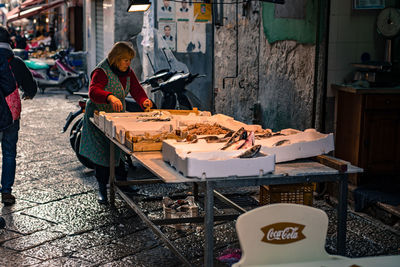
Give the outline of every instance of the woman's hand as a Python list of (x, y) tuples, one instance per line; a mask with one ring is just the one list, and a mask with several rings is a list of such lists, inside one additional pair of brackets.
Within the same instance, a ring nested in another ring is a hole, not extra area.
[(107, 99), (108, 103), (112, 105), (114, 111), (119, 112), (121, 112), (123, 110), (123, 106), (121, 102), (118, 98), (111, 94), (107, 97)]
[(148, 109), (152, 108), (153, 104), (151, 100), (150, 99), (146, 99), (143, 103), (143, 107), (146, 109)]

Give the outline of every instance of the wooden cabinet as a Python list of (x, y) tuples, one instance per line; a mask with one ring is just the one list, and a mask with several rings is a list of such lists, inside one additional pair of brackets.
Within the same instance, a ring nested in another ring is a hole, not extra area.
[(337, 90), (336, 117), (335, 150), (335, 156), (342, 159), (349, 161), (353, 164), (364, 169), (364, 174), (354, 175), (349, 177), (350, 183), (357, 185), (386, 182), (400, 184), (400, 88), (367, 88), (359, 89), (347, 86), (332, 85), (332, 89)]

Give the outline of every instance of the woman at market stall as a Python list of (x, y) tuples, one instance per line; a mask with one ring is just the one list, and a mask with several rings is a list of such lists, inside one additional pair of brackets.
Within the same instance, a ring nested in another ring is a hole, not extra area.
[[(143, 108), (152, 107), (152, 102), (148, 98), (146, 94), (133, 71), (130, 67), (131, 61), (135, 56), (136, 52), (129, 42), (116, 42), (106, 58), (97, 65), (95, 69), (91, 74), (91, 82), (89, 88), (89, 99), (87, 102), (83, 124), (80, 148), (80, 154), (91, 160), (95, 166), (95, 175), (98, 182), (99, 190), (99, 203), (104, 204), (108, 203), (107, 192), (107, 184), (109, 177), (109, 141), (99, 129), (88, 119), (94, 115), (94, 110), (109, 112), (125, 112), (126, 105), (125, 98), (129, 92), (135, 100)], [(122, 162), (123, 153), (120, 149), (116, 148), (115, 153), (115, 172), (117, 176), (126, 177), (127, 173)]]

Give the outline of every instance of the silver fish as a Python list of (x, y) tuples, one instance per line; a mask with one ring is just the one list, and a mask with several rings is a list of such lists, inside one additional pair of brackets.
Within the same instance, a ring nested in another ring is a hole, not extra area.
[(233, 131), (229, 131), (229, 132), (225, 134), (223, 138), (228, 138), (232, 136), (234, 132)]
[(286, 139), (282, 139), (284, 140), (281, 140), (277, 142), (272, 145), (273, 147), (280, 146), (284, 144), (289, 144), (291, 143), (290, 140)]
[(243, 145), (240, 149), (247, 149), (255, 145), (255, 136), (253, 130), (248, 136), (245, 143)]
[(147, 118), (146, 118), (138, 120), (138, 121), (143, 122), (148, 122), (152, 121), (153, 122), (165, 121), (169, 121), (172, 119), (168, 117), (163, 118), (159, 117), (149, 117)]
[(260, 152), (261, 146), (262, 145), (256, 145), (248, 149), (236, 157), (239, 158), (250, 158), (254, 157)]
[(238, 150), (242, 148), (246, 141), (247, 140), (241, 139), (227, 147), (225, 150)]
[[(241, 139), (245, 139), (247, 137), (247, 133), (244, 128), (242, 127), (234, 133), (232, 135), (227, 142), (221, 149), (222, 150), (224, 150), (234, 143)], [(246, 132), (246, 137), (244, 138), (242, 138), (245, 132)]]
[(268, 138), (272, 137), (273, 134), (272, 131), (266, 131), (261, 134), (259, 133), (255, 134), (255, 138), (258, 139)]
[(198, 138), (199, 139), (205, 139), (207, 143), (215, 143), (220, 142), (220, 139), (222, 139), (217, 136), (209, 135), (211, 136), (207, 136)]

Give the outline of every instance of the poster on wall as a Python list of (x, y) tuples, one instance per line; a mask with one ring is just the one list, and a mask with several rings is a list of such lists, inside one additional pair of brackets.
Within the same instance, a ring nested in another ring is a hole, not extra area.
[(187, 53), (196, 52), (206, 53), (206, 26), (204, 23), (182, 22), (177, 22), (177, 52)]
[(158, 27), (159, 27), (158, 30), (162, 39), (166, 42), (167, 46), (173, 51), (177, 50), (176, 49), (176, 32), (177, 34), (176, 27), (176, 23), (171, 21), (172, 22), (159, 22)]
[(188, 0), (183, 0), (180, 2), (176, 2), (176, 17), (177, 21), (187, 21), (192, 20), (193, 16), (193, 7), (192, 3), (190, 6), (187, 1)]
[(212, 17), (212, 13), (211, 4), (207, 4), (202, 2), (200, 3), (194, 3), (194, 17), (196, 22), (211, 22)]
[(175, 2), (166, 0), (158, 0), (157, 5), (157, 16), (159, 21), (174, 21), (175, 19)]

